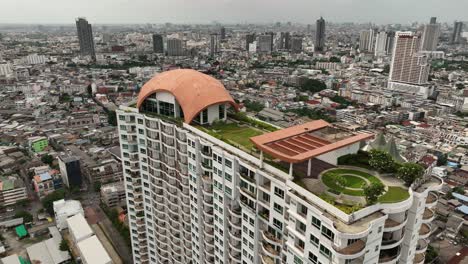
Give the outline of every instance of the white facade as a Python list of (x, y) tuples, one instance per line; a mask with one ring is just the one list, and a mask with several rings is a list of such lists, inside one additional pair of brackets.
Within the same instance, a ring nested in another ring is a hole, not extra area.
[(374, 53), (376, 57), (377, 56), (384, 56), (386, 55), (387, 39), (387, 33), (384, 31), (382, 31), (377, 34)]
[[(268, 263), (332, 263), (336, 264), (365, 263), (407, 263), (418, 260), (427, 248), (426, 238), (432, 230), (427, 224), (434, 218), (429, 208), (435, 205), (437, 197), (430, 192), (441, 187), (437, 182), (420, 192), (409, 190), (410, 198), (398, 203), (372, 205), (351, 214), (347, 214), (293, 182), (292, 176), (269, 165), (243, 151), (207, 134), (201, 130), (186, 123), (178, 124), (140, 113), (134, 108), (122, 107), (117, 112), (129, 217), (134, 263)], [(333, 164), (337, 156), (357, 151), (357, 144), (320, 157)]]
[(68, 200), (66, 201), (63, 199), (53, 202), (53, 206), (56, 224), (58, 229), (61, 230), (68, 227), (67, 222), (67, 218), (68, 218), (77, 214), (85, 215), (84, 214), (84, 212), (80, 202), (76, 200)]

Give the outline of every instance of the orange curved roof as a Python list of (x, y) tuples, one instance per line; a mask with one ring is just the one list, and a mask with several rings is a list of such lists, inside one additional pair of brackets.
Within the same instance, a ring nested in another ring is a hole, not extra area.
[(237, 109), (239, 108), (221, 82), (210, 76), (191, 69), (177, 69), (160, 73), (147, 82), (142, 88), (138, 96), (137, 105), (138, 110), (147, 97), (159, 91), (164, 91), (173, 94), (177, 101), (180, 105), (184, 113), (184, 121), (189, 124), (197, 114), (206, 108), (212, 105), (222, 103), (228, 103)]

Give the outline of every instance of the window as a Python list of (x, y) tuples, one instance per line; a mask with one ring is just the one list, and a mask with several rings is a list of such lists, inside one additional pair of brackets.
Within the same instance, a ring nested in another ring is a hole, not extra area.
[(316, 228), (320, 229), (321, 225), (321, 221), (317, 218), (313, 216), (312, 217), (312, 226), (313, 224)]
[(232, 168), (232, 161), (231, 161), (227, 159), (225, 159), (225, 166), (229, 168)]
[(225, 115), (225, 106), (224, 104), (220, 104), (219, 107), (219, 114), (218, 118), (221, 120), (224, 119)]
[(138, 120), (138, 124), (143, 124), (143, 119), (136, 119)]
[(166, 102), (159, 101), (159, 114), (167, 116), (174, 116), (174, 104)]
[(281, 198), (284, 198), (284, 191), (280, 189), (277, 187), (275, 187), (274, 190), (274, 194)]
[(208, 109), (206, 109), (202, 111), (202, 123), (207, 123), (208, 121)]
[(121, 115), (119, 115), (119, 120), (123, 121), (124, 119), (125, 121), (125, 116)]
[(315, 236), (312, 234), (310, 236), (310, 241), (314, 246), (318, 247), (319, 245), (319, 239)]
[(273, 218), (273, 225), (279, 229), (282, 230), (282, 222), (278, 220), (275, 218)]
[(296, 221), (297, 225), (296, 226), (296, 230), (302, 233), (304, 233), (306, 230), (306, 225), (303, 223), (299, 221)]
[(318, 259), (317, 256), (310, 252), (309, 251), (309, 255), (308, 258), (311, 263), (316, 264), (318, 263)]
[(224, 178), (225, 176), (226, 181), (232, 182), (232, 176), (226, 173), (225, 172)]
[(330, 250), (324, 246), (322, 245), (320, 245), (320, 253), (324, 256), (328, 258), (331, 258), (332, 255)]
[(231, 188), (230, 188), (226, 186), (225, 187), (225, 193), (230, 196), (232, 195), (232, 191)]
[(283, 207), (279, 205), (276, 203), (274, 203), (274, 210), (281, 214), (283, 214)]
[(334, 234), (331, 230), (324, 226), (323, 225), (321, 231), (322, 235), (323, 235), (333, 241), (334, 239)]
[(301, 258), (300, 257), (294, 256), (294, 264), (303, 264), (303, 262)]

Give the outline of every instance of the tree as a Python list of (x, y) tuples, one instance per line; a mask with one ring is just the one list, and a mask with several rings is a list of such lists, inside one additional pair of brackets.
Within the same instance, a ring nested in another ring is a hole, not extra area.
[(264, 104), (256, 101), (251, 101), (247, 99), (248, 100), (244, 100), (243, 103), (247, 109), (248, 110), (254, 112), (260, 112), (265, 106)]
[(372, 150), (368, 153), (370, 154), (369, 165), (373, 168), (379, 171), (384, 172), (393, 172), (395, 168), (395, 162), (393, 158), (388, 152), (377, 150)]
[(397, 170), (397, 177), (399, 178), (405, 182), (407, 186), (410, 186), (415, 180), (420, 178), (422, 177), (424, 173), (424, 169), (421, 165), (414, 163), (403, 163)]
[(463, 194), (464, 196), (465, 192), (464, 187), (462, 186), (457, 186), (453, 188), (452, 191), (453, 192), (460, 194)]
[(57, 190), (49, 194), (43, 198), (42, 202), (43, 206), (47, 212), (51, 215), (55, 214), (54, 213), (53, 208), (53, 202), (59, 200), (64, 199), (65, 195), (65, 191), (63, 189), (61, 190)]
[(106, 114), (108, 114), (108, 121), (109, 125), (116, 126), (117, 126), (117, 119), (116, 112), (114, 111), (110, 111)]
[(385, 188), (383, 184), (379, 182), (375, 182), (368, 185), (363, 189), (366, 200), (369, 205), (375, 204), (377, 201), (379, 196), (383, 194), (385, 190)]
[(303, 91), (307, 92), (316, 93), (321, 91), (327, 88), (325, 83), (319, 80), (313, 79), (306, 79), (301, 85), (300, 90)]
[(433, 263), (433, 262), (437, 257), (438, 259), (438, 253), (434, 248), (433, 246), (429, 245), (426, 251), (425, 259), (425, 263)]
[(63, 238), (60, 244), (59, 249), (62, 251), (69, 251), (69, 246), (66, 240), (64, 239)]
[(97, 181), (94, 183), (94, 188), (95, 192), (99, 192), (101, 188), (102, 185), (101, 182)]
[(442, 166), (447, 165), (447, 154), (443, 154), (439, 156), (438, 157), (437, 162), (437, 166)]
[(330, 56), (329, 62), (341, 63), (339, 62), (341, 62), (340, 58), (336, 57), (337, 56), (332, 56), (331, 58)]
[(92, 96), (92, 86), (90, 83), (87, 87), (87, 92), (90, 97)]
[(456, 86), (456, 88), (460, 90), (465, 88), (465, 85), (462, 83), (457, 83)]
[(51, 156), (52, 155), (46, 154), (42, 156), (41, 159), (42, 162), (49, 165), (50, 166), (51, 166), (54, 160), (55, 159)]
[(17, 211), (19, 212), (15, 213), (14, 218), (23, 218), (23, 220), (25, 223), (32, 222), (33, 220), (33, 216), (29, 213), (25, 211)]

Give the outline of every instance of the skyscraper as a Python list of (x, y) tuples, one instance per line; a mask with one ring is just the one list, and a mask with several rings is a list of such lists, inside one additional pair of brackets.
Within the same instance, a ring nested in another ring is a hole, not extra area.
[(251, 33), (253, 34), (247, 34), (246, 37), (246, 44), (245, 48), (248, 52), (249, 50), (249, 45), (253, 43), (255, 40), (255, 34)]
[(87, 20), (84, 18), (77, 18), (76, 21), (77, 33), (79, 41), (80, 49), (80, 54), (83, 56), (90, 56), (95, 59), (95, 51), (94, 42), (91, 24), (89, 24)]
[(279, 42), (277, 46), (277, 48), (283, 50), (287, 50), (291, 49), (291, 37), (290, 32), (281, 32), (280, 35)]
[(183, 41), (179, 39), (173, 38), (169, 38), (171, 39), (167, 39), (167, 51), (166, 51), (168, 56), (181, 56), (185, 55), (185, 51), (183, 45)]
[(420, 41), (420, 37), (412, 32), (397, 32), (395, 36), (395, 41), (389, 77), (389, 88), (400, 87), (423, 86), (427, 84), (430, 68), (427, 56), (419, 53)]
[(315, 51), (320, 52), (324, 51), (325, 47), (325, 21), (322, 17), (316, 21), (316, 31), (315, 48), (314, 46)]
[(391, 32), (387, 32), (386, 50), (387, 55), (388, 54), (392, 54), (393, 52), (393, 47), (395, 39), (395, 32), (393, 31), (389, 31)]
[(160, 34), (153, 34), (152, 38), (153, 40), (153, 51), (156, 53), (164, 53), (164, 51), (163, 36)]
[(463, 22), (459, 21), (454, 23), (454, 28), (453, 33), (451, 39), (451, 43), (456, 44), (460, 43), (461, 39), (461, 34), (463, 27)]
[(375, 39), (375, 31), (374, 29), (370, 29), (368, 30), (362, 31), (360, 34), (360, 41), (359, 48), (361, 52), (370, 52), (374, 51)]
[(210, 37), (210, 56), (213, 57), (219, 52), (219, 38), (218, 34), (211, 34)]
[[(339, 157), (357, 152), (372, 135), (367, 133), (345, 131), (322, 120), (318, 120), (268, 133), (255, 128), (248, 121), (237, 125), (240, 120), (229, 120), (228, 111), (236, 112), (237, 105), (219, 80), (193, 70), (173, 70), (157, 75), (142, 87), (135, 107), (122, 106), (117, 112), (118, 125), (133, 259), (135, 264), (183, 263), (202, 264), (244, 263), (249, 264), (272, 263), (356, 263), (363, 264), (386, 263), (423, 263), (427, 244), (426, 239), (434, 229), (429, 223), (436, 217), (432, 209), (437, 203), (437, 193), (444, 181), (427, 173), (421, 181), (409, 188), (395, 178), (390, 184), (399, 190), (398, 199), (390, 199), (367, 206), (363, 197), (353, 196), (361, 202), (355, 207), (328, 203), (323, 196), (332, 197), (320, 176), (336, 166)], [(261, 133), (249, 139), (231, 135), (235, 128), (236, 134)], [(355, 166), (359, 175), (368, 174)], [(374, 180), (380, 181), (380, 175), (370, 176)], [(275, 168), (283, 163), (287, 170)]]
[(302, 40), (303, 40), (302, 36), (293, 36), (291, 40), (291, 52), (294, 53), (300, 53), (302, 50)]
[(386, 50), (387, 38), (388, 40), (387, 33), (384, 31), (382, 31), (377, 34), (375, 44), (374, 52), (375, 56), (384, 56), (387, 54)]
[(220, 30), (220, 38), (221, 40), (225, 40), (226, 38), (226, 29), (225, 27), (221, 27)]
[(267, 33), (268, 34), (260, 35), (258, 38), (258, 51), (261, 53), (271, 53), (272, 51), (272, 42), (273, 37), (271, 34)]
[(423, 51), (435, 51), (437, 47), (438, 41), (440, 34), (440, 25), (436, 23), (436, 18), (432, 17), (429, 24), (424, 25), (423, 30), (421, 41), (420, 50)]

